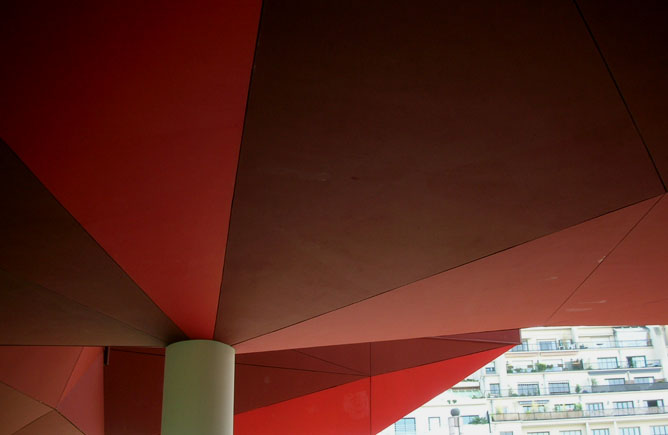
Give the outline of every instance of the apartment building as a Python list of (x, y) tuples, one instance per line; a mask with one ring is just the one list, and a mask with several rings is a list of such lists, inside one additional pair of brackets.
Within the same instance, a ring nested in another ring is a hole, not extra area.
[[(638, 327), (555, 327), (526, 329), (522, 331), (522, 343), (454, 387), (383, 431), (381, 435), (406, 434), (511, 435), (668, 435), (668, 363), (666, 326), (642, 326)], [(453, 419), (450, 412), (456, 408), (460, 417)]]

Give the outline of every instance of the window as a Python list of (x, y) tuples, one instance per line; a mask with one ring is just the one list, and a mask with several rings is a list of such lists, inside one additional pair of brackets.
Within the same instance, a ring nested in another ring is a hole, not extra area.
[(615, 414), (616, 415), (632, 415), (633, 413), (633, 402), (631, 401), (625, 401), (621, 402), (614, 402)]
[(649, 407), (663, 407), (663, 400), (661, 399), (657, 399), (659, 400), (647, 400), (646, 402), (646, 406)]
[(606, 380), (609, 386), (610, 385), (623, 385), (625, 382), (624, 378), (607, 378)]
[(400, 435), (416, 435), (416, 425), (415, 418), (403, 418), (395, 423), (395, 434)]
[(551, 340), (549, 341), (540, 341), (538, 342), (540, 351), (545, 351), (556, 350), (557, 348), (557, 344), (555, 340)]
[(574, 411), (575, 409), (575, 404), (556, 404), (555, 407), (555, 411)]
[(601, 369), (614, 369), (618, 368), (618, 362), (616, 357), (602, 357), (598, 358), (598, 368)]
[(428, 425), (429, 431), (440, 429), (441, 425), (440, 417), (428, 417)]
[(593, 429), (592, 434), (593, 435), (610, 435), (609, 429), (605, 428), (603, 429)]
[(485, 369), (485, 373), (488, 374), (496, 374), (496, 369), (495, 365), (491, 364), (493, 365), (486, 366)]
[(640, 428), (638, 427), (629, 427), (625, 428), (620, 428), (620, 435), (641, 435)]
[(524, 396), (530, 396), (539, 395), (539, 385), (536, 383), (526, 383), (522, 384), (518, 384), (518, 394)]
[(633, 368), (640, 368), (647, 367), (646, 358), (645, 356), (629, 356), (631, 357), (627, 357), (628, 367)]
[(651, 426), (651, 431), (652, 435), (668, 435), (668, 426), (663, 425), (665, 426)]
[(569, 383), (567, 382), (550, 382), (548, 385), (550, 395), (551, 394), (567, 394), (570, 392)]
[(498, 383), (491, 383), (489, 386), (489, 392), (491, 396), (498, 397), (501, 395), (500, 386), (500, 384)]
[(550, 435), (550, 432), (548, 431), (544, 432), (528, 432), (527, 435)]
[(592, 411), (604, 410), (603, 409), (603, 404), (602, 402), (598, 402), (596, 403), (587, 403), (586, 406), (587, 410)]
[(560, 431), (560, 435), (581, 435), (581, 430), (569, 430), (567, 431)]
[(634, 379), (634, 383), (639, 384), (650, 384), (654, 382), (654, 377), (635, 377)]
[(477, 421), (481, 418), (477, 415), (466, 415), (461, 417), (462, 424), (470, 424), (474, 421)]
[(513, 431), (502, 431), (501, 430), (500, 435), (513, 435)]

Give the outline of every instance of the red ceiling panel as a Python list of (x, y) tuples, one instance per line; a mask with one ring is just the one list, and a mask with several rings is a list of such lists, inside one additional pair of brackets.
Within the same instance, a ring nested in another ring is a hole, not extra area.
[[(599, 264), (659, 198), (655, 198), (600, 217), (406, 286), (235, 346), (239, 353), (294, 347), (444, 335), (480, 330), (511, 329), (545, 324), (556, 309)], [(651, 319), (644, 314), (633, 317), (627, 312), (624, 317), (631, 323), (641, 324)], [(620, 319), (608, 311), (609, 315), (598, 319), (602, 324), (616, 324)], [(571, 319), (577, 324), (587, 323), (587, 316), (581, 314)], [(623, 310), (627, 303), (619, 299), (618, 308)], [(663, 319), (663, 314), (657, 313), (654, 322)]]
[(82, 353), (71, 375), (70, 380), (61, 400), (56, 409), (86, 435), (104, 435), (104, 423), (103, 356), (102, 348), (84, 348)]
[(260, 0), (188, 2), (166, 6), (153, 3), (112, 4), (96, 2), (80, 5), (43, 2), (38, 6), (14, 2), (3, 10), (3, 64), (0, 80), (11, 85), (4, 93), (0, 114), (0, 133), (34, 173), (118, 263), (190, 337), (211, 338), (214, 327), (234, 180), (259, 15)]
[(370, 382), (369, 378), (360, 380), (284, 402), (235, 415), (234, 428), (235, 435), (254, 435), (266, 433), (268, 428), (277, 435), (310, 435), (316, 433), (323, 435), (370, 435)]
[(371, 429), (369, 433), (374, 434), (379, 432), (400, 418), (447, 389), (478, 369), (510, 349), (512, 345), (439, 362), (371, 377)]
[(668, 311), (668, 295), (666, 291), (668, 279), (668, 199), (665, 194), (645, 216), (619, 244), (614, 251), (604, 258), (600, 265), (550, 321), (552, 325), (569, 325), (586, 324), (590, 325), (609, 324), (661, 324), (665, 322)]
[(668, 52), (665, 47), (668, 42), (668, 3), (661, 0), (644, 0), (640, 2), (632, 0), (578, 0), (585, 18), (590, 27), (615, 78), (659, 170), (662, 176), (664, 184), (668, 183), (668, 130), (665, 126), (668, 115)]
[(164, 355), (157, 355), (149, 352), (143, 353), (143, 348), (138, 348), (134, 351), (116, 350), (112, 347), (108, 365), (104, 367), (104, 393), (105, 435), (126, 435), (130, 433), (141, 435), (160, 435), (164, 365)]
[(13, 434), (33, 421), (39, 418), (52, 410), (52, 409), (36, 400), (33, 399), (13, 388), (5, 384), (0, 382), (0, 433), (5, 434)]
[(13, 435), (81, 435), (84, 434), (80, 431), (65, 418), (56, 411), (51, 411), (20, 430)]
[(0, 346), (0, 381), (26, 394), (55, 408), (58, 404), (77, 360), (82, 351), (82, 347), (54, 346)]

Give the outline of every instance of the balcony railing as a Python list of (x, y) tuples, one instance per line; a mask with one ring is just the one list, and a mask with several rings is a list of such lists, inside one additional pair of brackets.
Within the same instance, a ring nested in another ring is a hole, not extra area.
[(525, 367), (515, 367), (511, 365), (506, 366), (507, 373), (525, 373), (548, 372), (574, 371), (583, 370), (591, 371), (602, 370), (631, 369), (660, 368), (662, 363), (658, 360), (647, 360), (647, 361), (631, 363), (622, 361), (614, 362), (589, 362), (575, 361), (567, 362), (561, 365), (547, 365), (539, 363)]
[(646, 340), (621, 340), (601, 342), (572, 342), (559, 344), (555, 342), (554, 344), (549, 343), (532, 345), (526, 344), (521, 344), (514, 347), (509, 352), (543, 352), (566, 351), (571, 351), (583, 349), (605, 349), (616, 348), (639, 347), (652, 347), (652, 342), (648, 339)]
[(561, 386), (550, 391), (549, 386), (548, 388), (534, 387), (527, 387), (515, 389), (503, 389), (496, 392), (487, 392), (483, 395), (488, 398), (507, 397), (522, 397), (548, 395), (579, 394), (601, 393), (637, 391), (668, 390), (668, 382), (657, 382), (653, 383), (643, 383), (610, 385), (600, 385), (570, 386), (566, 389)]
[(492, 421), (496, 422), (509, 421), (525, 421), (580, 418), (595, 418), (640, 415), (664, 414), (668, 413), (667, 407), (644, 407), (642, 408), (633, 408), (589, 410), (558, 411), (552, 412), (536, 412), (514, 413), (499, 413), (491, 415)]

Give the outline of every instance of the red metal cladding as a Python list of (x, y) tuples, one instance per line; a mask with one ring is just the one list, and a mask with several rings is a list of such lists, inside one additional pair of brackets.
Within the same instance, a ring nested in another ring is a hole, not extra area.
[(613, 319), (622, 320), (627, 324), (658, 324), (665, 323), (665, 317), (668, 310), (668, 295), (666, 295), (666, 283), (668, 283), (668, 225), (668, 198), (665, 194), (609, 255), (601, 259), (600, 265), (551, 319), (550, 324), (559, 325), (570, 325), (585, 324), (589, 325), (614, 324)]
[(0, 78), (11, 85), (4, 94), (0, 122), (3, 137), (44, 184), (135, 281), (192, 338), (212, 338), (215, 321), (235, 174), (260, 8), (260, 0), (187, 2), (167, 7), (151, 3), (66, 5), (42, 2), (39, 6), (16, 4), (2, 15), (7, 37), (3, 37), (4, 64)]
[[(567, 298), (616, 246), (659, 198), (655, 198), (619, 210), (465, 265), (267, 335), (236, 345), (238, 353), (284, 348), (433, 336), (462, 333), (479, 330), (511, 329), (545, 324), (556, 309)], [(646, 313), (615, 315), (610, 311), (604, 311), (597, 320), (600, 324), (617, 324), (621, 318), (631, 324), (645, 324), (651, 320)], [(587, 324), (593, 322), (586, 313), (576, 313), (569, 320), (576, 324)], [(624, 310), (627, 305), (626, 298), (615, 299), (616, 309)], [(657, 222), (654, 233), (668, 235), (668, 230)], [(659, 323), (665, 318), (662, 312), (653, 312), (652, 321)], [(639, 245), (636, 254), (640, 255), (644, 246)], [(649, 290), (645, 301), (652, 300)]]
[(446, 390), (478, 369), (510, 349), (511, 345), (443, 361), (371, 377), (371, 429), (370, 434), (375, 434), (437, 395)]
[(75, 365), (82, 351), (82, 347), (50, 346), (0, 346), (0, 381), (35, 399), (55, 408), (59, 402)]
[(104, 406), (103, 371), (103, 355), (102, 348), (84, 348), (80, 358), (73, 370), (70, 380), (61, 400), (56, 409), (86, 435), (104, 435)]
[(370, 433), (370, 381), (368, 377), (367, 378), (269, 406), (235, 415), (234, 426), (234, 434), (239, 435), (252, 435), (272, 433), (278, 435), (310, 435), (316, 433), (324, 435), (365, 435)]

